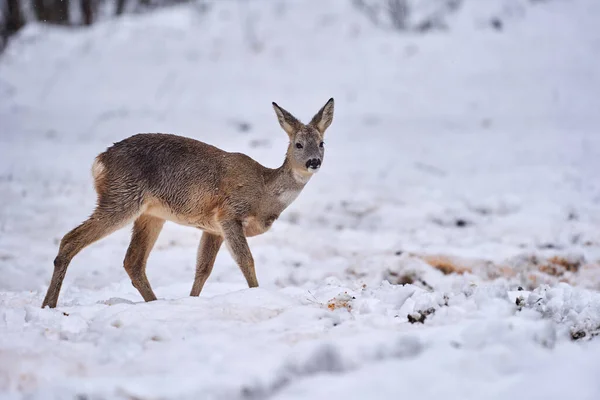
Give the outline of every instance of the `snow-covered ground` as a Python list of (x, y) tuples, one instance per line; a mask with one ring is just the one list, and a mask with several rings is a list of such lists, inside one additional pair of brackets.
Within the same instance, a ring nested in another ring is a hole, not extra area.
[[(517, 0), (467, 1), (447, 19), (447, 32), (404, 35), (375, 26), (348, 1), (216, 1), (209, 9), (193, 4), (105, 22), (85, 31), (28, 25), (0, 57), (0, 398), (55, 399), (364, 399), (368, 398), (469, 399), (600, 399), (600, 342), (592, 338), (600, 332), (600, 33), (600, 1), (591, 0), (533, 2)], [(148, 262), (148, 275), (159, 301), (144, 304), (121, 266), (130, 235), (126, 228), (84, 250), (70, 264), (57, 309), (40, 309), (60, 237), (87, 217), (96, 202), (90, 171), (93, 157), (114, 142), (138, 132), (170, 132), (193, 137), (232, 151), (243, 151), (270, 168), (282, 163), (287, 137), (278, 125), (270, 101), (275, 101), (305, 121), (332, 95), (336, 100), (336, 115), (327, 135), (325, 165), (267, 234), (250, 239), (261, 287), (249, 290), (228, 252), (223, 249), (200, 298), (189, 298), (200, 231), (167, 223)], [(503, 20), (501, 32), (489, 25), (492, 17)]]

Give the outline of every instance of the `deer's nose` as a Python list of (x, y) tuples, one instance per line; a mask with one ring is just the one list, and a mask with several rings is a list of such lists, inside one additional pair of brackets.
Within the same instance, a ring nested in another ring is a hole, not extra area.
[(312, 158), (314, 159), (311, 159), (306, 162), (306, 167), (309, 168), (316, 169), (320, 167), (321, 163), (321, 159), (316, 158)]

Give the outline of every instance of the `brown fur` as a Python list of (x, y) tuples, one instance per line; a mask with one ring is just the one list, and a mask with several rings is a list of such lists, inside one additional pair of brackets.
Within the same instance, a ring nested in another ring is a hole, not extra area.
[(117, 143), (96, 157), (91, 169), (98, 198), (97, 206), (90, 218), (64, 236), (54, 263), (54, 273), (42, 306), (55, 307), (66, 271), (72, 258), (84, 248), (134, 221), (132, 238), (123, 264), (132, 282), (146, 302), (156, 299), (145, 273), (146, 261), (166, 220), (204, 230), (198, 250), (196, 274), (190, 295), (198, 296), (211, 271), (221, 244), (225, 242), (251, 288), (258, 286), (253, 259), (246, 238), (264, 233), (304, 187), (314, 172), (306, 162), (312, 159), (323, 159), (323, 135), (333, 119), (333, 98), (305, 126), (289, 113), (273, 103), (280, 125), (289, 134), (290, 142), (284, 163), (277, 169), (266, 168), (244, 154), (226, 152), (208, 144), (189, 138), (168, 134), (138, 134)]

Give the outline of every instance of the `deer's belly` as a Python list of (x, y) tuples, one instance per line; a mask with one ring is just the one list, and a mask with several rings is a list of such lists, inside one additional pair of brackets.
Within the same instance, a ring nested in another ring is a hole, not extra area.
[[(195, 227), (216, 235), (222, 235), (222, 229), (216, 218), (216, 212), (212, 212), (190, 215), (185, 215), (177, 213), (161, 204), (150, 204), (145, 212), (150, 215), (163, 219), (174, 222), (181, 225)], [(269, 230), (278, 216), (276, 215), (258, 216), (252, 215), (244, 218), (242, 222), (245, 236), (249, 237), (259, 235)]]
[(182, 225), (198, 228), (213, 234), (221, 235), (222, 234), (220, 226), (213, 213), (207, 215), (203, 214), (195, 215), (184, 215), (173, 212), (172, 210), (166, 207), (158, 205), (148, 207), (146, 211), (147, 214)]

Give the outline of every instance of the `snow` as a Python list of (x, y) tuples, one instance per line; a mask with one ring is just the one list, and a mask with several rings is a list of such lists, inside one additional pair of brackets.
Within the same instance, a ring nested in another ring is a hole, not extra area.
[[(600, 134), (600, 29), (600, 3), (593, 0), (530, 2), (515, 0), (464, 1), (460, 9), (444, 18), (449, 30), (425, 34), (401, 34), (373, 24), (347, 1), (312, 2), (214, 2), (206, 9), (195, 3), (104, 22), (89, 29), (63, 29), (31, 24), (12, 40), (0, 61), (0, 397), (9, 399), (116, 398), (163, 399), (435, 398), (460, 399), (598, 399), (600, 304)], [(95, 202), (90, 170), (95, 155), (117, 140), (139, 132), (170, 132), (192, 137), (231, 151), (241, 151), (272, 168), (282, 163), (287, 139), (270, 105), (273, 100), (306, 122), (331, 96), (337, 100), (334, 121), (327, 133), (324, 165), (268, 233), (249, 240), (256, 263), (260, 288), (249, 289), (227, 250), (221, 251), (200, 298), (189, 298), (200, 231), (167, 223), (148, 261), (148, 278), (160, 300), (145, 304), (121, 267), (130, 233), (126, 228), (84, 250), (71, 262), (56, 309), (40, 309), (60, 237), (90, 215)], [(497, 15), (505, 21), (500, 33), (485, 22)]]

